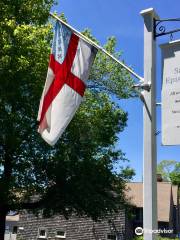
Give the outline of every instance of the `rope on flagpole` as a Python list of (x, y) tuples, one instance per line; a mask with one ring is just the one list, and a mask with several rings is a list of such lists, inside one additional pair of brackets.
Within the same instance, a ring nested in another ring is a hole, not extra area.
[(107, 52), (104, 48), (100, 46), (90, 39), (85, 36), (74, 28), (65, 22), (55, 15), (51, 13), (49, 13), (50, 15), (51, 16), (59, 21), (70, 29), (74, 32), (81, 38), (85, 41), (92, 45), (96, 48), (104, 53), (114, 60), (116, 62), (119, 64), (129, 72), (135, 77), (141, 81), (139, 82), (143, 82), (145, 80), (142, 77), (137, 74), (131, 69), (122, 62), (120, 61), (111, 54)]

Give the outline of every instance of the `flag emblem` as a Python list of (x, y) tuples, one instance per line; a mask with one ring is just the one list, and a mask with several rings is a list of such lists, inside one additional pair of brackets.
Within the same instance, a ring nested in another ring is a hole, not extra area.
[(46, 81), (42, 95), (39, 108), (38, 116), (39, 126), (38, 131), (41, 135), (44, 140), (51, 145), (54, 145), (62, 134), (73, 117), (81, 102), (86, 88), (86, 82), (88, 78), (90, 69), (94, 59), (97, 51), (93, 46), (86, 42), (70, 30), (69, 28), (57, 21), (55, 27), (54, 36), (52, 46), (52, 53), (51, 51)]

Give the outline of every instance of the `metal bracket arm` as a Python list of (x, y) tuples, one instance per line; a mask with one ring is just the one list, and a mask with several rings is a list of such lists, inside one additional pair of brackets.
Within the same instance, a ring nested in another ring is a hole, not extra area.
[(151, 83), (141, 83), (133, 85), (133, 88), (138, 89), (144, 90), (149, 92), (151, 88)]
[(156, 38), (160, 36), (171, 34), (171, 35), (176, 32), (179, 32), (180, 30), (180, 28), (175, 29), (170, 31), (166, 31), (166, 27), (160, 23), (171, 22), (180, 22), (180, 18), (172, 18), (170, 19), (162, 19), (158, 20), (154, 19), (154, 38)]

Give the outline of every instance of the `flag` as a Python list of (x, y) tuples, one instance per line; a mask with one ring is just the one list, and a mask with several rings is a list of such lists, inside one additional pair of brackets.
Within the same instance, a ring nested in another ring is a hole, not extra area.
[(67, 27), (63, 24), (57, 21), (55, 27), (54, 35), (50, 57), (46, 81), (40, 102), (39, 110), (38, 115), (39, 126), (38, 131), (41, 135), (44, 140), (49, 144), (53, 146), (57, 141), (64, 131), (72, 119), (82, 100), (86, 87), (86, 82), (88, 78), (90, 69), (96, 54), (97, 50), (91, 45), (79, 37)]

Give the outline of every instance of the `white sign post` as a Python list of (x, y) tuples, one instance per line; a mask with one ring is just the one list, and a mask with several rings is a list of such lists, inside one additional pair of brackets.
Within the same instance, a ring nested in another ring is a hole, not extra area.
[(180, 40), (161, 45), (162, 55), (163, 78), (162, 89), (162, 145), (180, 145)]
[(144, 236), (144, 240), (155, 240), (156, 236), (153, 230), (157, 230), (157, 192), (156, 169), (157, 160), (156, 139), (156, 54), (156, 42), (154, 38), (154, 19), (158, 19), (158, 17), (153, 8), (151, 8), (141, 11), (141, 14), (144, 19), (144, 83), (152, 85), (150, 91), (145, 91), (142, 93), (144, 98), (143, 116), (144, 128), (144, 137), (143, 170), (143, 222)]

